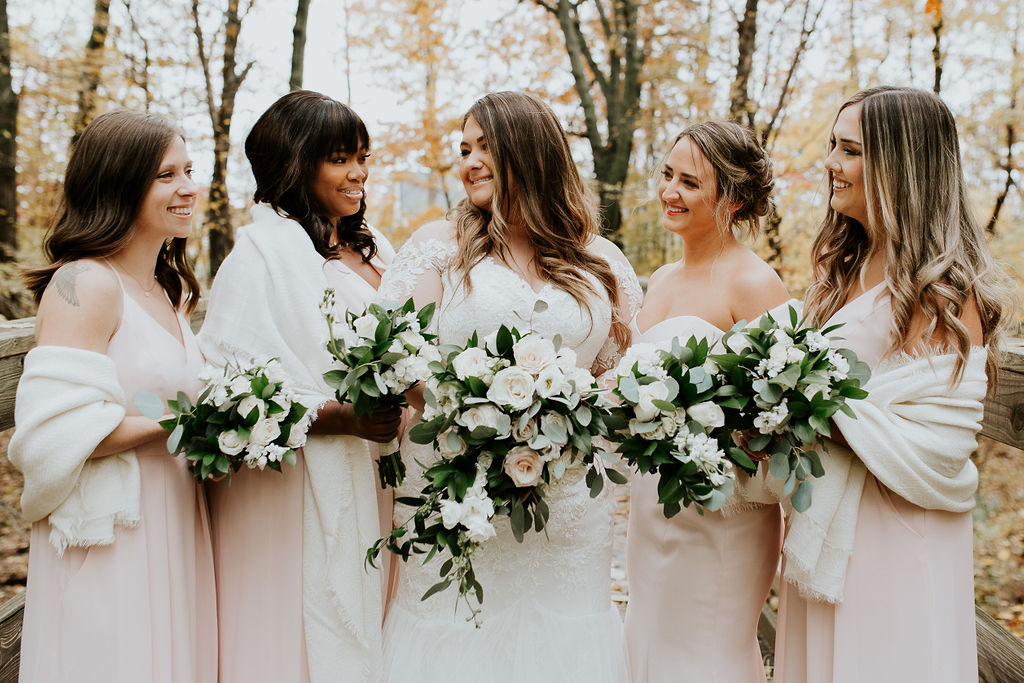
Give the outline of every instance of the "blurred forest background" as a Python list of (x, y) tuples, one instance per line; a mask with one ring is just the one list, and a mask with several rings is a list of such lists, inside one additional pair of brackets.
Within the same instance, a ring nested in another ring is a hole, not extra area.
[[(246, 219), (252, 188), (241, 147), (252, 121), (277, 97), (300, 84), (349, 103), (367, 121), (373, 141), (367, 217), (399, 246), (418, 225), (439, 216), (465, 196), (456, 173), (460, 117), (480, 93), (521, 88), (549, 100), (570, 133), (578, 162), (602, 203), (604, 231), (621, 244), (640, 276), (681, 255), (679, 242), (660, 228), (655, 190), (657, 171), (671, 141), (689, 123), (710, 118), (736, 119), (754, 128), (774, 155), (777, 177), (777, 208), (754, 247), (778, 270), (794, 295), (801, 296), (809, 275), (808, 247), (827, 198), (822, 162), (831, 120), (839, 103), (861, 88), (886, 83), (932, 89), (946, 100), (958, 119), (964, 165), (978, 219), (987, 227), (992, 249), (1020, 283), (1024, 259), (1024, 189), (1019, 169), (1024, 153), (1024, 77), (1021, 59), (1024, 0), (10, 0), (0, 0), (0, 314), (11, 319), (34, 314), (18, 278), (20, 267), (41, 262), (40, 243), (55, 206), (70, 143), (92, 116), (121, 106), (163, 114), (185, 130), (204, 198), (191, 247), (197, 270), (206, 284)], [(997, 448), (983, 448), (978, 462), (995, 482), (978, 496), (979, 600), (1019, 633), (1024, 605), (1024, 493), (1011, 456)], [(0, 541), (0, 577), (27, 543), (11, 530), (7, 552)], [(0, 498), (14, 515), (17, 481), (0, 472)]]

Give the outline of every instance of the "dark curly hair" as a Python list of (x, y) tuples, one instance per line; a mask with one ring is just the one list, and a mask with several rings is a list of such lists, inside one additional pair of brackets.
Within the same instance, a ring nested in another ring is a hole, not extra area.
[(771, 213), (774, 184), (773, 166), (769, 156), (751, 130), (735, 123), (726, 121), (707, 121), (689, 126), (676, 137), (672, 147), (684, 138), (689, 138), (700, 150), (714, 171), (717, 189), (713, 213), (721, 230), (736, 225), (751, 238), (756, 238), (760, 229), (760, 219)]
[[(63, 265), (84, 258), (101, 259), (110, 257), (126, 246), (135, 235), (135, 224), (142, 202), (155, 180), (164, 157), (175, 137), (185, 140), (181, 130), (159, 116), (126, 110), (116, 110), (97, 116), (85, 129), (73, 147), (66, 170), (61, 199), (42, 248), (50, 265), (24, 272), (26, 283), (38, 304), (53, 275)], [(167, 239), (159, 251), (155, 268), (155, 277), (175, 307), (191, 312), (199, 301), (200, 287), (186, 255), (186, 238)]]
[(330, 241), (333, 228), (311, 190), (323, 162), (331, 155), (339, 151), (351, 156), (369, 148), (370, 140), (364, 123), (351, 108), (322, 94), (307, 90), (297, 90), (282, 96), (261, 115), (246, 138), (245, 149), (257, 185), (253, 201), (266, 203), (279, 213), (298, 222), (309, 236), (316, 251), (326, 259), (337, 258), (339, 248), (347, 246), (361, 253), (364, 261), (368, 261), (377, 253), (374, 238), (364, 220), (366, 206), (364, 198), (357, 213), (339, 218), (337, 226), (338, 245), (332, 248)]

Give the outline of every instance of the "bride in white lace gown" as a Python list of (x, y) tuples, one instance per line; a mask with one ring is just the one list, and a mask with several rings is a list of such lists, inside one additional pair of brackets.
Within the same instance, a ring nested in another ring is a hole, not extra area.
[[(495, 93), (478, 100), (464, 119), (461, 172), (468, 196), (447, 220), (424, 226), (405, 244), (385, 276), (378, 294), (382, 300), (402, 300), (413, 295), (418, 307), (436, 301), (435, 323), (440, 343), (464, 344), (474, 331), (486, 336), (503, 323), (561, 339), (576, 351), (579, 364), (597, 373), (612, 367), (629, 336), (625, 325), (639, 306), (642, 292), (630, 266), (616, 246), (593, 233), (595, 222), (561, 127), (549, 108), (537, 98), (519, 93)], [(558, 682), (577, 681), (618, 683), (629, 679), (621, 621), (610, 599), (613, 498), (607, 493), (592, 499), (583, 481), (562, 484), (547, 495), (551, 516), (544, 533), (529, 533), (522, 544), (515, 541), (506, 517), (497, 518), (497, 537), (485, 542), (474, 558), (475, 572), (484, 589), (480, 629), (475, 628), (463, 603), (457, 604), (454, 586), (422, 602), (422, 595), (437, 581), (442, 557), (423, 565), (421, 555), (402, 565), (385, 626), (385, 663), (388, 681)], [(416, 495), (424, 485), (421, 464), (429, 465), (439, 457), (431, 448), (404, 439), (401, 450), (409, 472), (397, 495)], [(397, 525), (407, 521), (413, 509), (397, 504), (394, 517)], [(534, 313), (537, 300), (543, 300), (548, 308)]]

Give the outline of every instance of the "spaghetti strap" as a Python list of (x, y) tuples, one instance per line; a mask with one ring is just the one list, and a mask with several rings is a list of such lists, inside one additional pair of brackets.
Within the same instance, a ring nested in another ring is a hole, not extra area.
[(117, 279), (122, 290), (123, 295), (127, 296), (127, 291), (125, 287), (122, 279), (117, 269), (105, 258), (101, 260), (107, 265), (107, 266), (115, 275)]

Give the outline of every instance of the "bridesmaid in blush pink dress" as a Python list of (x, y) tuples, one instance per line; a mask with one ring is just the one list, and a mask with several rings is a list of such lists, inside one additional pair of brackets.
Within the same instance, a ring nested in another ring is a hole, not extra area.
[[(29, 273), (29, 284), (41, 299), (36, 325), (37, 347), (26, 357), (26, 378), (19, 390), (19, 426), (47, 406), (33, 405), (29, 384), (48, 370), (39, 363), (74, 363), (80, 376), (86, 367), (110, 367), (127, 403), (127, 413), (109, 433), (94, 434), (95, 424), (74, 425), (74, 439), (85, 443), (74, 489), (52, 514), (32, 526), (27, 600), (23, 625), (20, 680), (53, 683), (103, 682), (214, 683), (218, 676), (213, 559), (206, 502), (184, 459), (172, 458), (166, 450), (164, 429), (135, 410), (131, 399), (138, 391), (152, 391), (165, 400), (183, 390), (195, 395), (203, 359), (185, 316), (198, 298), (199, 287), (183, 256), (197, 190), (181, 133), (160, 118), (119, 110), (96, 118), (80, 137), (69, 161), (62, 207), (48, 242), (53, 265)], [(113, 537), (100, 540), (83, 536), (98, 521), (88, 515), (114, 498), (131, 499), (135, 490), (139, 520), (130, 528), (109, 522)], [(48, 452), (24, 429), (11, 440), (11, 462), (30, 464), (40, 458), (58, 466), (68, 454)], [(95, 499), (87, 473), (118, 462), (133, 462), (133, 473)], [(27, 508), (40, 485), (28, 467), (23, 505)], [(81, 499), (81, 523), (65, 530), (66, 512)], [(60, 554), (50, 543), (57, 537), (68, 545)], [(67, 392), (82, 392), (85, 387), (68, 384)], [(90, 411), (98, 406), (83, 403), (77, 410)]]
[[(837, 416), (831, 455), (823, 460), (826, 472), (809, 510), (788, 519), (778, 625), (775, 680), (786, 683), (834, 683), (923, 681), (949, 683), (977, 680), (971, 518), (977, 475), (969, 459), (982, 412), (987, 357), (990, 372), (1008, 310), (1006, 289), (967, 203), (953, 115), (933, 93), (906, 88), (880, 87), (860, 92), (841, 106), (831, 130), (830, 151), (825, 163), (830, 185), (830, 204), (811, 249), (816, 276), (806, 295), (805, 312), (814, 320), (845, 324), (837, 333), (875, 372), (866, 389), (874, 391), (896, 373), (935, 374), (933, 393), (887, 397), (876, 412), (871, 396), (851, 404), (859, 419)], [(818, 528), (828, 529), (817, 542), (831, 551), (809, 571), (793, 558), (807, 545), (803, 515), (818, 515), (829, 508), (828, 482), (859, 470), (864, 485), (847, 484), (842, 500), (853, 500), (854, 519), (837, 513)], [(902, 435), (926, 419), (931, 432), (963, 425), (955, 439), (926, 435), (917, 441)], [(956, 410), (957, 422), (944, 419)], [(850, 536), (834, 531), (845, 525)], [(967, 409), (972, 420), (958, 418)]]
[(395, 254), (387, 240), (363, 221), (370, 138), (361, 119), (347, 106), (318, 93), (299, 90), (282, 97), (261, 116), (246, 139), (246, 151), (257, 184), (252, 223), (240, 229), (238, 243), (217, 272), (200, 341), (210, 361), (218, 364), (236, 354), (278, 359), (307, 404), (315, 411), (306, 447), (299, 451), (296, 465), (280, 472), (243, 470), (210, 487), (220, 622), (220, 683), (250, 683), (254, 681), (335, 682), (374, 680), (381, 675), (381, 636), (387, 571), (363, 569), (365, 549), (391, 528), (391, 491), (380, 491), (369, 442), (386, 442), (397, 436), (400, 414), (398, 408), (356, 419), (350, 405), (341, 406), (321, 377), (331, 361), (324, 347), (328, 329), (319, 309), (326, 287), (336, 290), (336, 318), (343, 319), (346, 309), (360, 311), (374, 299), (381, 276)]
[[(778, 564), (782, 527), (780, 505), (741, 498), (741, 492), (751, 493), (756, 480), (727, 502), (722, 511), (700, 514), (691, 506), (667, 520), (658, 501), (657, 475), (639, 475), (631, 480), (627, 556), (630, 595), (625, 623), (633, 683), (748, 683), (765, 679), (756, 634), (757, 621)], [(715, 341), (739, 320), (751, 320), (788, 299), (786, 289), (773, 270), (736, 238), (745, 229), (754, 236), (761, 218), (769, 212), (773, 181), (770, 161), (750, 131), (733, 123), (707, 122), (688, 127), (678, 137), (666, 158), (658, 193), (664, 227), (683, 238), (683, 259), (662, 267), (652, 276), (643, 306), (632, 323), (634, 342), (653, 342), (694, 335)]]

